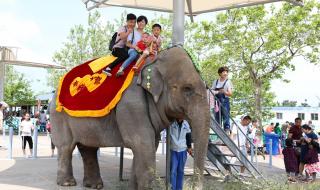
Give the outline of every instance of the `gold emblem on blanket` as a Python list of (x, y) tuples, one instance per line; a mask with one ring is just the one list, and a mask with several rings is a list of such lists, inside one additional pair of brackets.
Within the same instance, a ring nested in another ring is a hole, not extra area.
[(90, 92), (94, 91), (96, 89), (104, 82), (107, 77), (105, 74), (100, 73), (96, 73), (92, 75), (86, 75), (83, 77), (78, 77), (74, 79), (69, 88), (71, 96), (74, 96), (83, 90), (86, 89)]

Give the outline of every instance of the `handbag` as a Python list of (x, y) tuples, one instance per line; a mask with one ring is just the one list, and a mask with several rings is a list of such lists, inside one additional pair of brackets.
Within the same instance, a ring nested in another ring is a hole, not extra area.
[(301, 154), (301, 147), (295, 147), (294, 150), (295, 150), (295, 154), (298, 156), (302, 155)]

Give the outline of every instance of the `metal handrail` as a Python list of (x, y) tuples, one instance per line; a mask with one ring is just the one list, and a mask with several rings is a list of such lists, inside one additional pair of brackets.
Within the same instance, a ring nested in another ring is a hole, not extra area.
[[(256, 148), (256, 146), (247, 135), (246, 135), (235, 121), (228, 112), (226, 112), (226, 108), (223, 106), (219, 106), (220, 110), (219, 108), (220, 115), (221, 113), (221, 108), (224, 109), (224, 110), (231, 120), (232, 120), (232, 124), (235, 124), (237, 128), (237, 131), (241, 130), (240, 131), (246, 138), (246, 139), (250, 144), (252, 146), (261, 153), (263, 154), (264, 153), (260, 151), (260, 150)], [(213, 95), (215, 101), (216, 101), (220, 104), (218, 105), (222, 105), (219, 99), (217, 99), (213, 92), (211, 88), (209, 88), (206, 84), (206, 87), (209, 91), (211, 95)], [(239, 133), (237, 133), (238, 145), (239, 148)], [(210, 103), (210, 97), (209, 99), (209, 105)], [(220, 122), (221, 120), (221, 114), (220, 116)]]

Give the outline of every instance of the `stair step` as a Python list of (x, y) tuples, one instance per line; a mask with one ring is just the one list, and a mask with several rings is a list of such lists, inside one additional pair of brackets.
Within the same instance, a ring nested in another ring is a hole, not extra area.
[(212, 154), (220, 156), (226, 156), (233, 157), (237, 157), (233, 154), (229, 154), (219, 153), (212, 153)]
[(238, 167), (243, 166), (245, 166), (243, 164), (229, 163), (224, 163), (225, 165), (236, 166), (240, 166)]
[(215, 171), (220, 171), (214, 166), (210, 166), (206, 165), (205, 168), (208, 169)]
[(208, 144), (210, 144), (218, 146), (227, 146), (227, 145), (223, 143), (218, 143), (220, 142), (217, 143), (211, 142)]
[(236, 175), (243, 177), (245, 177), (249, 178), (254, 177), (253, 175), (245, 173), (237, 173)]

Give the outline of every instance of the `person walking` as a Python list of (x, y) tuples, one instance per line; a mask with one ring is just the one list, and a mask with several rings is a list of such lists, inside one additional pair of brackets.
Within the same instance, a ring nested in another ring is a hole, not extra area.
[(288, 125), (290, 124), (285, 123), (282, 125), (281, 132), (281, 145), (282, 149), (285, 148), (286, 145), (285, 140), (287, 139), (288, 131), (288, 127), (289, 129)]
[(4, 129), (2, 128), (4, 128), (3, 124), (4, 120), (3, 122), (4, 116), (4, 112), (3, 114), (4, 108), (5, 110), (8, 106), (8, 104), (6, 104), (6, 103), (2, 101), (1, 103), (0, 101), (0, 131), (1, 129), (4, 133)]
[(284, 156), (284, 160), (285, 168), (287, 173), (288, 179), (288, 181), (292, 182), (296, 182), (295, 175), (299, 171), (298, 166), (298, 162), (297, 158), (295, 154), (296, 154), (293, 145), (293, 140), (291, 139), (286, 139), (285, 141), (285, 145), (286, 145), (282, 152), (283, 156)]
[(23, 118), (22, 122), (20, 123), (20, 127), (22, 142), (22, 149), (24, 157), (28, 158), (27, 154), (26, 156), (26, 150), (25, 152), (26, 147), (26, 143), (28, 142), (30, 153), (30, 158), (32, 155), (33, 146), (32, 135), (32, 130), (34, 130), (34, 126), (31, 121), (30, 119), (30, 115), (27, 113), (26, 113)]
[(42, 110), (39, 117), (40, 125), (40, 132), (46, 132), (47, 117), (47, 116), (44, 110)]
[[(238, 137), (239, 147), (244, 156), (247, 156), (247, 148), (246, 146), (247, 140), (246, 136), (249, 129), (249, 124), (250, 124), (252, 120), (250, 116), (247, 115), (242, 118), (240, 123), (239, 128), (242, 131), (239, 131)], [(245, 168), (244, 166), (240, 166), (240, 173), (243, 174), (245, 170)], [(245, 160), (244, 162), (246, 162)]]
[(302, 137), (302, 128), (301, 130), (302, 119), (298, 117), (298, 118), (295, 119), (295, 124), (290, 127), (288, 134), (288, 139), (292, 139), (293, 141), (294, 147), (296, 152), (296, 156), (298, 161), (298, 166), (297, 166), (299, 169), (300, 165), (301, 145), (301, 141), (300, 141)]
[(171, 124), (170, 128), (171, 148), (171, 154), (170, 173), (171, 189), (174, 190), (182, 190), (183, 188), (184, 169), (187, 158), (187, 154), (188, 152), (191, 156), (192, 154), (191, 141), (191, 130), (189, 125), (188, 122), (182, 119), (177, 119)]
[(55, 146), (52, 141), (52, 136), (51, 132), (52, 126), (50, 120), (50, 118), (48, 118), (46, 128), (48, 132), (50, 138), (51, 144), (51, 157), (53, 157), (54, 156)]
[(249, 127), (248, 135), (249, 139), (254, 143), (252, 144), (256, 144), (256, 134), (258, 126), (258, 122), (255, 118), (253, 121), (252, 119), (252, 124), (250, 128)]
[(316, 178), (316, 174), (320, 172), (320, 168), (318, 156), (319, 148), (319, 143), (315, 141), (311, 141), (309, 144), (309, 149), (307, 154), (305, 158), (305, 172), (306, 176), (305, 181), (308, 181), (310, 176), (312, 176), (312, 181), (310, 182), (315, 182)]

